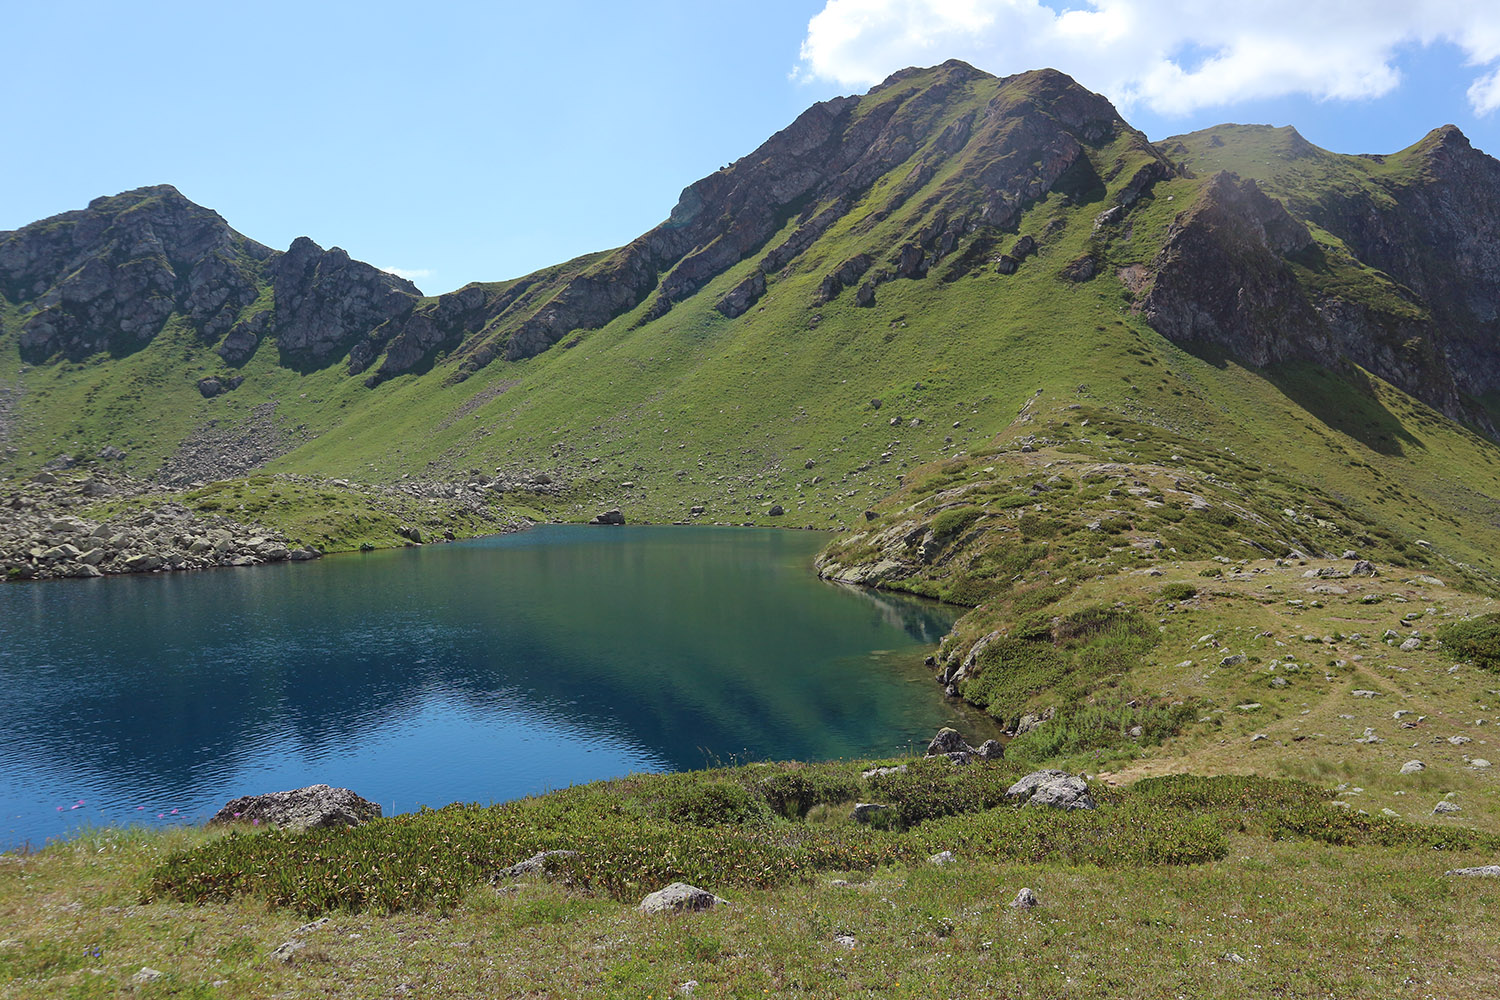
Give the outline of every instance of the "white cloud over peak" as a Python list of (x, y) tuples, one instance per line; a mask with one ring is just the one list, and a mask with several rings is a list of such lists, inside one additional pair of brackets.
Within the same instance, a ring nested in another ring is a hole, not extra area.
[(414, 281), (432, 276), (433, 271), (429, 269), (409, 269), (394, 267), (382, 267), (378, 269), (408, 280)]
[(1127, 108), (1140, 104), (1168, 116), (1243, 100), (1298, 95), (1337, 100), (1378, 98), (1402, 82), (1396, 59), (1403, 48), (1452, 43), (1476, 73), (1467, 95), (1476, 113), (1487, 114), (1500, 106), (1500, 4), (1457, 0), (1238, 0), (1232, 4), (1194, 0), (1092, 0), (1061, 12), (1037, 0), (830, 0), (809, 23), (796, 75), (860, 86), (873, 85), (897, 69), (958, 58), (1000, 75), (1051, 65)]

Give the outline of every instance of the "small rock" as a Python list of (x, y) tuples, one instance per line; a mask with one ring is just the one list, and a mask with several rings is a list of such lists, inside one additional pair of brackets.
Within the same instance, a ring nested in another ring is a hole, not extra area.
[(1419, 760), (1411, 760), (1403, 764), (1400, 770), (1400, 774), (1410, 774), (1422, 772), (1426, 767), (1425, 763)]
[(1492, 766), (1491, 762), (1486, 759), (1480, 758), (1470, 760), (1469, 765), (1471, 768), (1482, 769), (1490, 768)]
[(860, 772), (862, 779), (869, 780), (870, 778), (889, 774), (900, 774), (907, 773), (908, 769), (907, 765), (901, 765), (886, 767), (879, 767)]
[(1237, 953), (1231, 952), (1225, 952), (1220, 956), (1219, 961), (1231, 964), (1245, 964), (1246, 960)]
[(709, 892), (681, 882), (674, 882), (663, 889), (652, 893), (643, 898), (637, 908), (639, 913), (646, 914), (705, 910), (721, 905), (729, 905), (728, 901)]
[(1039, 899), (1032, 889), (1026, 887), (1021, 889), (1013, 900), (1009, 905), (1013, 908), (1021, 910), (1028, 910), (1034, 908), (1039, 905)]
[(602, 525), (623, 525), (626, 523), (624, 515), (618, 508), (609, 510), (597, 515), (590, 523)]
[(1243, 653), (1228, 655), (1220, 660), (1220, 666), (1237, 666), (1246, 663), (1248, 659), (1247, 655)]
[(839, 946), (852, 951), (856, 946), (857, 942), (855, 936), (848, 934), (836, 934), (833, 939), (834, 943)]
[(1475, 877), (1500, 877), (1500, 864), (1465, 868), (1445, 871), (1445, 876)]
[(1403, 651), (1414, 651), (1422, 648), (1423, 643), (1421, 639), (1417, 637), (1411, 637), (1402, 642), (1399, 647)]
[(688, 980), (678, 986), (676, 992), (682, 996), (691, 996), (699, 985), (698, 980)]
[(1351, 696), (1361, 698), (1372, 698), (1377, 696), (1378, 692), (1366, 689), (1355, 689), (1350, 692)]
[(1448, 738), (1447, 742), (1448, 742), (1452, 745), (1464, 745), (1473, 741), (1470, 737), (1463, 735), (1455, 735)]
[(941, 866), (956, 862), (957, 858), (950, 850), (945, 850), (931, 856), (928, 860), (931, 864)]
[(305, 942), (294, 938), (283, 943), (273, 950), (268, 957), (283, 963), (290, 963), (296, 952), (306, 947)]
[(576, 856), (577, 852), (569, 850), (551, 850), (538, 853), (522, 861), (495, 872), (494, 881), (511, 880), (527, 876), (546, 874), (550, 859)]
[(162, 977), (163, 973), (152, 968), (144, 966), (131, 977), (131, 982), (140, 985), (148, 984), (154, 982)]
[(1433, 809), (1433, 814), (1443, 815), (1444, 814), (1454, 814), (1462, 811), (1460, 806), (1455, 803), (1445, 800), (1437, 803)]

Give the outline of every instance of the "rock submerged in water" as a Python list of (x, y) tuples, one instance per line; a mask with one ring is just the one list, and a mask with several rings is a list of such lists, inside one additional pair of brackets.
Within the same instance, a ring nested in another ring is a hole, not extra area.
[(230, 801), (209, 820), (210, 825), (236, 822), (265, 824), (293, 830), (351, 827), (382, 816), (381, 807), (347, 788), (333, 788), (325, 783), (298, 789), (241, 797)]

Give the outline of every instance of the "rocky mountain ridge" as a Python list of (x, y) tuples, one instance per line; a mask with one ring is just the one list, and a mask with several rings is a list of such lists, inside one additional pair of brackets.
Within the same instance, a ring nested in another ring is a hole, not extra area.
[[(1180, 213), (1153, 260), (1122, 275), (1151, 326), (1179, 343), (1208, 345), (1258, 366), (1300, 357), (1330, 366), (1357, 364), (1493, 435), (1493, 422), (1476, 400), (1500, 386), (1497, 340), (1500, 166), (1447, 125), (1404, 153), (1363, 159), (1406, 163), (1373, 191), (1337, 182), (1292, 196), (1247, 176), (1202, 174), (1215, 130), (1151, 144), (1100, 97), (1051, 69), (997, 79), (952, 60), (931, 70), (903, 70), (866, 95), (819, 102), (750, 154), (686, 188), (665, 222), (628, 245), (509, 282), (476, 284), (430, 299), (409, 282), (300, 237), (284, 254), (260, 245), (167, 185), (127, 192), (0, 236), (0, 291), (21, 316), (15, 334), (26, 360), (82, 359), (137, 350), (177, 315), (229, 368), (210, 391), (223, 391), (268, 338), (284, 365), (303, 372), (340, 363), (371, 386), (450, 358), (446, 379), (462, 379), (498, 360), (522, 361), (634, 311), (637, 325), (661, 317), (719, 276), (752, 260), (755, 265), (715, 305), (725, 318), (741, 317), (793, 270), (822, 269), (818, 301), (831, 302), (849, 288), (854, 305), (870, 306), (881, 283), (902, 278), (950, 280), (985, 267), (1012, 274), (1048, 234), (1016, 231), (1023, 209), (1048, 199), (1097, 204), (1095, 227), (1101, 246), (1130, 231), (1134, 206), (1163, 177), (1205, 176), (1196, 200)], [(1282, 153), (1289, 170), (1332, 172), (1359, 158), (1328, 154), (1295, 136)], [(1390, 292), (1383, 302), (1347, 295), (1330, 276), (1340, 265), (1374, 271)], [(863, 251), (823, 263), (818, 241), (834, 229), (867, 236)], [(1104, 253), (1067, 261), (1060, 277), (1078, 283), (1097, 278)]]

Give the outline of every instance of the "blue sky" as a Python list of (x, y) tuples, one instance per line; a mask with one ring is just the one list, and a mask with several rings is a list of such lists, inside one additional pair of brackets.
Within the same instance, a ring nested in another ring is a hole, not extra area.
[(1154, 139), (1228, 120), (1292, 124), (1319, 145), (1345, 152), (1393, 152), (1445, 122), (1459, 125), (1479, 148), (1500, 151), (1500, 15), (1437, 2), (1243, 0), (1232, 9), (1184, 0), (1113, 0), (1047, 5), (1038, 0), (762, 0), (754, 5), (693, 2), (390, 3), (124, 4), (62, 1), (10, 6), (0, 84), (6, 97), (0, 231), (84, 205), (93, 197), (147, 184), (171, 183), (246, 234), (280, 250), (301, 234), (380, 266), (408, 271), (427, 293), (517, 275), (583, 253), (622, 244), (665, 218), (683, 186), (751, 150), (815, 100), (861, 91), (894, 69), (958, 56), (999, 75), (1050, 63), (1113, 98), (1126, 117)]

